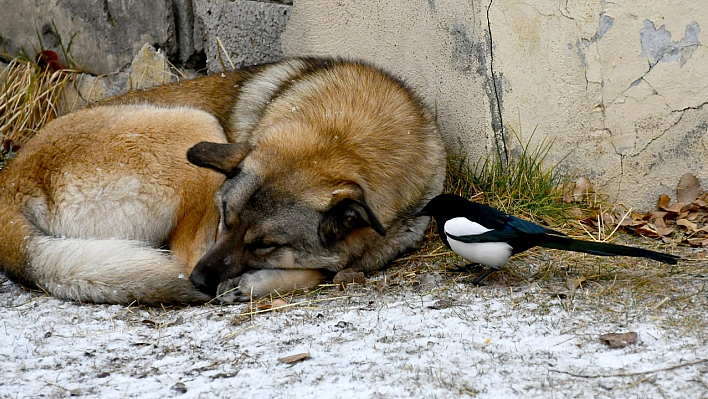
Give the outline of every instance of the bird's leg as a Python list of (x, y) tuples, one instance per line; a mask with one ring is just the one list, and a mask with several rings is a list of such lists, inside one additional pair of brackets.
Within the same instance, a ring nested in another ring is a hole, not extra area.
[(485, 267), (484, 266), (478, 263), (470, 263), (465, 265), (456, 267), (455, 268), (447, 269), (450, 272), (458, 273), (467, 272), (477, 272), (483, 269)]
[(489, 275), (499, 270), (500, 269), (493, 268), (489, 268), (477, 277), (472, 283), (472, 285), (480, 285), (481, 282)]

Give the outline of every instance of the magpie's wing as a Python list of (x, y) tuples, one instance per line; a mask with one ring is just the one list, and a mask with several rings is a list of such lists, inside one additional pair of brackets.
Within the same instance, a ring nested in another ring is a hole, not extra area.
[(509, 220), (507, 222), (508, 225), (514, 229), (522, 233), (535, 235), (540, 234), (548, 234), (555, 235), (563, 236), (567, 235), (561, 232), (544, 227), (518, 218), (513, 216), (508, 216)]
[(510, 216), (492, 207), (482, 204), (469, 202), (465, 208), (463, 216), (469, 220), (478, 224), (488, 229), (501, 231), (505, 229), (508, 223)]
[(493, 230), (480, 234), (465, 235), (457, 236), (449, 233), (445, 233), (449, 239), (465, 243), (477, 243), (500, 242), (506, 242), (520, 238), (519, 237), (519, 233), (510, 229), (500, 231)]
[[(475, 203), (470, 203), (466, 211), (465, 217), (472, 221), (476, 222), (489, 229), (500, 231), (503, 235), (514, 233), (504, 232), (510, 228), (516, 231), (516, 236), (511, 238), (518, 238), (519, 234), (530, 234), (534, 235), (541, 234), (548, 234), (564, 236), (565, 234), (527, 221), (504, 213), (492, 207), (483, 204)], [(491, 239), (483, 242), (492, 242), (497, 240)]]

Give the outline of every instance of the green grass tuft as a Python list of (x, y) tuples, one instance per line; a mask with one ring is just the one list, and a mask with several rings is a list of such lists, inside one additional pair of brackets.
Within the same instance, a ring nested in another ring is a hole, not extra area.
[(487, 204), (511, 214), (556, 225), (564, 223), (568, 218), (566, 210), (579, 204), (570, 205), (563, 201), (563, 196), (572, 188), (571, 177), (560, 172), (558, 166), (560, 162), (549, 166), (547, 158), (554, 141), (544, 138), (537, 147), (531, 147), (532, 134), (526, 142), (522, 141), (520, 136), (512, 130), (518, 150), (509, 155), (509, 160), (502, 158), (502, 154), (491, 155), (470, 165), (467, 155), (450, 157), (448, 164), (448, 175), (445, 191)]

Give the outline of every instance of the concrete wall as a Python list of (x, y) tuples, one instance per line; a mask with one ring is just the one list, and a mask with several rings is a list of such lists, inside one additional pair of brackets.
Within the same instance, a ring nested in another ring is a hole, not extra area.
[(493, 151), (499, 139), (512, 157), (516, 146), (512, 130), (526, 143), (534, 130), (533, 142), (538, 143), (546, 136), (555, 140), (549, 164), (561, 161), (565, 171), (589, 177), (600, 191), (612, 195), (612, 199), (638, 209), (652, 209), (659, 193), (672, 195), (682, 173), (693, 172), (708, 186), (708, 170), (704, 165), (708, 157), (708, 49), (703, 45), (708, 39), (700, 27), (708, 27), (708, 3), (692, 1), (650, 2), (635, 0), (613, 3), (596, 0), (573, 0), (565, 2), (484, 0), (480, 2), (376, 0), (337, 3), (302, 0), (296, 2), (282, 41), (286, 55), (322, 54), (362, 57), (400, 73), (435, 106), (450, 150), (457, 151), (460, 146), (475, 159)]
[[(204, 45), (207, 57), (207, 69), (211, 73), (228, 69), (261, 63), (275, 61), (283, 57), (280, 45), (280, 36), (285, 27), (289, 17), (291, 7), (287, 5), (269, 3), (254, 1), (195, 0), (195, 11), (203, 36), (206, 40)], [(218, 37), (221, 45), (216, 42)]]
[[(216, 38), (220, 38), (226, 51), (236, 67), (275, 60), (282, 57), (279, 43), (280, 33), (284, 30), (290, 11), (290, 1), (203, 0), (0, 0), (0, 51), (16, 55), (24, 51), (31, 57), (42, 47), (56, 51), (66, 66), (59, 39), (67, 46), (73, 38), (70, 54), (82, 70), (98, 75), (115, 73), (129, 68), (135, 55), (147, 44), (159, 50), (173, 65), (193, 69), (205, 69), (207, 57), (210, 73), (221, 69)], [(223, 53), (225, 66), (230, 66)]]
[[(0, 0), (0, 35), (3, 39), (3, 49), (10, 54), (18, 54), (22, 48), (30, 57), (42, 47), (53, 50), (63, 57), (59, 42), (60, 38), (65, 47), (72, 41), (71, 54), (80, 68), (95, 74), (112, 73), (129, 64), (146, 42), (158, 47), (170, 57), (175, 56), (178, 52), (176, 37), (175, 14), (173, 9), (172, 0), (156, 0), (145, 2), (134, 0), (112, 1), (84, 0), (38, 0), (32, 1)], [(62, 57), (62, 63), (66, 64)]]

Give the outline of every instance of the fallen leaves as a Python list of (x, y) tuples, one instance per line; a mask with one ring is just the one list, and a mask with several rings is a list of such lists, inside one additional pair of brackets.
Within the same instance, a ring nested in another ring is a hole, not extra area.
[(696, 176), (690, 173), (685, 173), (680, 180), (676, 190), (676, 197), (678, 202), (689, 203), (693, 202), (700, 194), (700, 183), (696, 177)]
[(590, 194), (594, 193), (594, 189), (592, 184), (587, 177), (580, 177), (576, 182), (573, 189), (571, 193), (571, 197), (567, 199), (567, 203), (573, 201), (577, 202), (585, 200)]
[(441, 299), (432, 304), (428, 306), (429, 309), (438, 310), (449, 308), (456, 305), (455, 301), (454, 300), (446, 299)]
[(623, 348), (637, 341), (638, 335), (636, 332), (628, 332), (626, 333), (612, 333), (604, 334), (599, 337), (600, 341), (601, 341), (612, 348)]
[(310, 358), (310, 353), (308, 352), (304, 352), (306, 353), (301, 353), (289, 356), (284, 357), (279, 359), (280, 362), (287, 364), (292, 364), (300, 362), (309, 358)]
[(573, 278), (567, 277), (566, 278), (566, 286), (568, 290), (572, 292), (581, 287), (583, 283), (587, 281), (584, 277)]
[(271, 303), (267, 303), (259, 304), (257, 305), (257, 309), (260, 311), (273, 310), (277, 310), (280, 308), (287, 306), (288, 304), (285, 300), (278, 298), (271, 300)]
[(333, 283), (339, 287), (339, 290), (343, 290), (347, 284), (363, 284), (366, 282), (364, 273), (360, 271), (357, 271), (351, 268), (349, 268), (338, 272), (333, 278)]
[[(584, 224), (599, 228), (603, 226), (643, 236), (662, 239), (666, 243), (689, 245), (693, 247), (708, 247), (708, 192), (703, 191), (697, 178), (692, 173), (686, 173), (681, 178), (676, 188), (677, 203), (671, 204), (670, 196), (663, 194), (659, 196), (655, 210), (644, 213), (616, 209), (608, 210), (571, 208), (567, 214)], [(593, 186), (587, 182), (579, 180), (576, 184), (576, 189), (566, 198), (579, 201), (578, 192), (589, 193)]]

